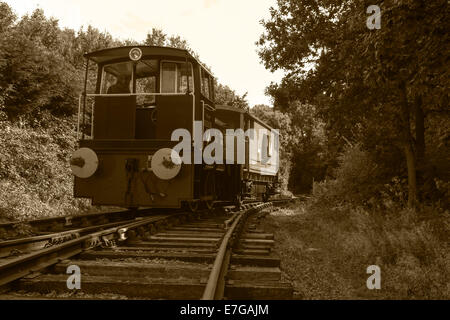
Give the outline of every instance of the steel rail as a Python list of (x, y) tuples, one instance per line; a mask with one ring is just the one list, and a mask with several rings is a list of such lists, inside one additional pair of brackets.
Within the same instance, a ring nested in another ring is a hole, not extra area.
[(227, 231), (223, 238), (217, 254), (211, 271), (201, 300), (207, 300), (222, 299), (224, 291), (224, 279), (225, 273), (228, 268), (231, 252), (231, 248), (229, 248), (229, 242), (237, 225), (246, 212), (247, 210), (240, 213), (234, 220), (231, 226)]
[(12, 281), (16, 280), (29, 274), (69, 258), (86, 250), (97, 246), (101, 244), (101, 238), (106, 236), (113, 235), (117, 239), (125, 240), (124, 234), (128, 231), (143, 226), (165, 220), (168, 218), (175, 218), (186, 213), (179, 213), (145, 218), (138, 221), (95, 232), (48, 248), (24, 255), (20, 257), (9, 259), (4, 263), (0, 263), (0, 286), (4, 285)]
[[(233, 221), (223, 238), (216, 257), (201, 299), (204, 300), (218, 300), (223, 298), (225, 289), (225, 278), (231, 258), (232, 249), (229, 241), (232, 239), (238, 225), (249, 212), (266, 207), (267, 204), (261, 204), (253, 206), (251, 204), (250, 207), (243, 210), (239, 213), (235, 213), (231, 218), (226, 221), (229, 223)], [(227, 223), (225, 223), (226, 227)]]
[(238, 212), (237, 212), (233, 214), (233, 216), (228, 219), (224, 221), (224, 225), (227, 230), (229, 227), (239, 214)]
[(10, 254), (9, 250), (20, 249), (30, 249), (35, 251), (44, 247), (48, 245), (54, 245), (80, 237), (81, 235), (101, 229), (109, 228), (133, 222), (135, 220), (122, 220), (124, 221), (112, 222), (104, 224), (86, 227), (84, 228), (73, 229), (66, 231), (50, 233), (42, 235), (28, 237), (24, 238), (20, 238), (11, 240), (0, 241), (0, 258), (8, 257)]
[[(52, 217), (32, 220), (16, 221), (12, 222), (0, 223), (0, 229), (13, 229), (15, 225), (28, 224), (33, 227), (46, 226), (50, 224), (57, 223), (63, 224), (65, 226), (69, 226), (74, 224), (74, 223), (84, 219), (91, 220), (89, 219), (108, 218), (114, 218), (121, 215), (126, 215), (135, 212), (132, 210), (125, 209), (121, 210), (118, 210), (106, 212), (100, 212), (84, 214)], [(148, 209), (144, 209), (143, 211), (148, 211)]]

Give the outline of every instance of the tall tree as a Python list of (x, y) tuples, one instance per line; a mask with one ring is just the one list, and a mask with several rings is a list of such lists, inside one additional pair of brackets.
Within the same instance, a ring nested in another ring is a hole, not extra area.
[(4, 62), (0, 64), (0, 95), (4, 104), (3, 108), (10, 118), (15, 118), (25, 116), (31, 119), (39, 118), (39, 114), (43, 111), (49, 111), (55, 114), (72, 114), (74, 110), (77, 86), (73, 79), (75, 70), (71, 64), (67, 62), (60, 50), (60, 31), (56, 19), (47, 19), (41, 10), (37, 9), (30, 15), (25, 15), (15, 24), (11, 25), (0, 34), (0, 61)]
[(149, 31), (147, 34), (146, 40), (144, 41), (144, 45), (155, 46), (163, 46), (175, 48), (188, 50), (194, 57), (200, 60), (199, 55), (194, 51), (190, 47), (187, 40), (183, 39), (177, 35), (172, 35), (168, 36), (162, 29), (153, 28), (151, 34)]
[(382, 14), (381, 29), (369, 29), (367, 25), (369, 2), (361, 0), (278, 0), (278, 8), (270, 8), (271, 18), (262, 22), (266, 31), (259, 40), (260, 56), (268, 69), (281, 69), (288, 72), (280, 86), (273, 85), (267, 90), (273, 94), (278, 105), (288, 107), (287, 102), (294, 99), (312, 103), (318, 107), (318, 114), (324, 119), (328, 133), (342, 139), (364, 140), (368, 145), (382, 145), (386, 147), (393, 144), (404, 153), (408, 175), (408, 203), (412, 208), (416, 202), (416, 161), (423, 155), (424, 145), (423, 132), (425, 128), (422, 124), (428, 110), (447, 108), (449, 70), (448, 55), (450, 42), (448, 38), (449, 22), (449, 8), (447, 0), (403, 0), (378, 2)]
[(249, 105), (247, 101), (247, 93), (240, 95), (238, 94), (228, 86), (218, 83), (215, 87), (215, 99), (216, 104), (232, 106), (238, 108), (247, 110), (249, 109)]
[(147, 36), (145, 41), (145, 45), (154, 46), (163, 46), (166, 44), (167, 36), (161, 29), (153, 28), (152, 27), (152, 32), (147, 33)]
[(0, 33), (1, 33), (5, 32), (8, 28), (12, 26), (15, 21), (17, 17), (8, 5), (9, 4), (3, 3), (5, 2), (0, 2)]

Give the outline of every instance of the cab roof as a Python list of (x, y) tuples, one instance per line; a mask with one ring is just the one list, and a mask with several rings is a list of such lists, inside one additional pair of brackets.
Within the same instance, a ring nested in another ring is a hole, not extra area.
[(160, 56), (177, 57), (185, 59), (193, 60), (205, 69), (209, 73), (212, 75), (206, 67), (185, 49), (180, 49), (171, 47), (151, 46), (123, 46), (119, 47), (116, 47), (99, 50), (84, 54), (84, 57), (98, 64), (102, 64), (122, 58), (126, 58), (129, 57), (129, 51), (133, 48), (137, 48), (141, 49), (143, 57), (148, 56)]

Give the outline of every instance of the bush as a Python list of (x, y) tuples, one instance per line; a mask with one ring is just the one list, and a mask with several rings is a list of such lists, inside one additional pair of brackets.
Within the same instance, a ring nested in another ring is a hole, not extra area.
[(340, 205), (346, 203), (364, 204), (368, 202), (366, 199), (372, 199), (376, 194), (380, 187), (376, 174), (375, 175), (377, 166), (371, 158), (369, 154), (362, 149), (360, 144), (355, 145), (347, 145), (338, 158), (338, 166), (333, 174), (335, 178), (326, 180), (322, 182), (315, 182), (313, 186), (313, 197), (317, 202)]
[(0, 173), (0, 217), (15, 220), (21, 220), (66, 214), (88, 207), (87, 200), (73, 199), (73, 180), (70, 172), (69, 159), (76, 145), (76, 141), (72, 123), (67, 120), (62, 120), (54, 117), (48, 120), (54, 126), (44, 129), (41, 125), (34, 128), (5, 121), (0, 121)]

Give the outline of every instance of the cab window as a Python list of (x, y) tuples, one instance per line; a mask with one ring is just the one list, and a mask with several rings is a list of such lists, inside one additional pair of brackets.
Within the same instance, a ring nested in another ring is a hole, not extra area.
[(132, 80), (132, 71), (133, 67), (131, 62), (125, 62), (121, 63), (109, 64), (103, 67), (102, 77), (101, 94), (122, 94), (131, 93), (132, 87), (131, 78)]
[(159, 72), (158, 67), (158, 61), (154, 59), (152, 60), (141, 60), (136, 63), (135, 75), (136, 81), (135, 93), (137, 94), (136, 99), (136, 103), (138, 106), (145, 107), (151, 105), (155, 103), (155, 96), (150, 94), (158, 92), (156, 86), (157, 80), (157, 76)]
[(189, 89), (189, 91), (193, 91), (192, 67), (191, 63), (186, 64), (185, 62), (161, 62), (161, 93), (187, 93)]
[(207, 99), (212, 100), (212, 90), (213, 86), (211, 77), (202, 67), (201, 72), (201, 92)]

